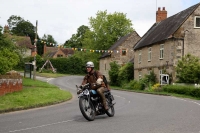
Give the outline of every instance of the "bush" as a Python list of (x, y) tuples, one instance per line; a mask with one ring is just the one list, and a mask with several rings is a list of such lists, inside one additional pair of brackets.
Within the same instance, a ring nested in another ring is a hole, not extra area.
[(133, 67), (133, 63), (128, 63), (124, 65), (124, 66), (119, 69), (118, 76), (117, 80), (119, 85), (121, 86), (122, 85), (125, 83), (127, 83), (131, 80), (133, 80), (134, 71), (132, 70), (134, 70)]
[(83, 65), (84, 63), (81, 58), (76, 57), (72, 56), (71, 57), (65, 58), (60, 58), (52, 59), (50, 60), (52, 64), (54, 67), (55, 68), (57, 69), (57, 72), (65, 74), (81, 74), (85, 73), (85, 66)]
[(117, 80), (118, 78), (118, 74), (120, 66), (115, 62), (111, 62), (110, 64), (110, 68), (111, 68), (109, 72), (110, 84), (111, 85), (115, 85), (119, 86), (120, 85)]
[(143, 84), (142, 84), (139, 82), (135, 80), (131, 80), (128, 84), (124, 84), (124, 87), (122, 88), (129, 90), (144, 90), (145, 89)]
[(174, 85), (167, 85), (162, 87), (165, 92), (172, 93), (181, 94), (190, 96), (199, 98), (200, 96), (200, 89), (198, 88), (193, 87), (195, 86), (188, 86)]

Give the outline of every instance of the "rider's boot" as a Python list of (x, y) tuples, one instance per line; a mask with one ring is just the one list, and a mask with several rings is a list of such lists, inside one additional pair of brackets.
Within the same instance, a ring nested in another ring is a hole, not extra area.
[(106, 100), (103, 100), (103, 105), (106, 111), (107, 110), (109, 109), (107, 105), (106, 104)]

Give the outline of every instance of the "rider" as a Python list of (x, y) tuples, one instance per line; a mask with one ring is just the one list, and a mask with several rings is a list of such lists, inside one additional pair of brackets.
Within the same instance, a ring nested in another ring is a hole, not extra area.
[[(105, 84), (102, 79), (103, 79), (103, 75), (98, 71), (95, 72), (94, 67), (94, 63), (90, 61), (86, 63), (87, 74), (84, 78), (82, 82), (82, 86), (83, 85), (87, 83), (90, 83), (91, 87), (93, 90), (97, 90), (97, 92), (100, 96), (102, 100), (103, 105), (106, 110), (108, 110), (108, 106), (106, 104), (106, 99), (104, 93), (104, 91), (108, 90), (107, 89)], [(95, 75), (94, 73), (96, 73), (96, 77)], [(100, 84), (98, 83), (100, 80)]]

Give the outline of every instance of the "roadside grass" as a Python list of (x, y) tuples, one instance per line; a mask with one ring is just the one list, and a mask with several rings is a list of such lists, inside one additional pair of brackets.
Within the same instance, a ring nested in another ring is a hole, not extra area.
[(67, 76), (67, 74), (53, 73), (42, 73), (36, 72), (36, 76), (38, 76), (50, 78), (55, 78), (60, 77)]
[(187, 99), (200, 100), (200, 98), (193, 97), (191, 96), (178, 94), (174, 93), (170, 93), (162, 91), (155, 91), (141, 90), (134, 90), (122, 89), (121, 87), (115, 86), (110, 86), (113, 90), (117, 90), (126, 91), (140, 93), (148, 94), (161, 95), (166, 96), (170, 96)]
[(0, 96), (0, 113), (8, 112), (26, 109), (38, 107), (55, 104), (58, 103), (66, 101), (72, 98), (72, 96), (70, 92), (63, 90), (60, 89), (56, 86), (41, 81), (24, 78), (23, 81), (23, 90), (18, 92), (10, 93), (3, 96)]

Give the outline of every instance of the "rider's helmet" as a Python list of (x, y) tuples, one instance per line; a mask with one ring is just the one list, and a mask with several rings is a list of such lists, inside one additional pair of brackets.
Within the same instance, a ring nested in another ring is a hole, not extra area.
[(90, 61), (86, 63), (86, 67), (89, 67), (94, 68), (94, 63), (91, 61)]

